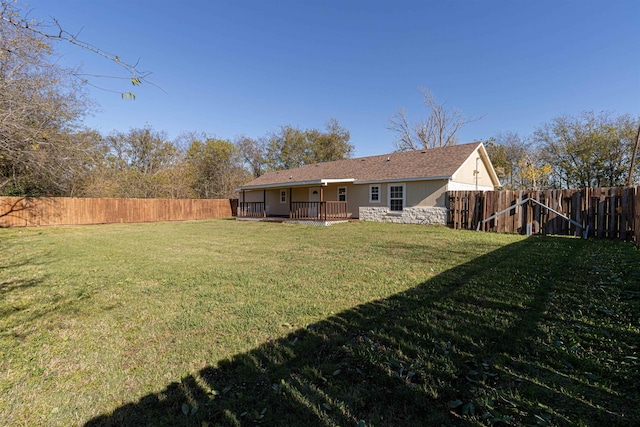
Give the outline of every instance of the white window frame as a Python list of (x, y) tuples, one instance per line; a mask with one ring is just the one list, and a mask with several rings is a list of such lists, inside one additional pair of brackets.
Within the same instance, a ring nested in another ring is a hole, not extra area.
[[(381, 203), (381, 185), (377, 184), (373, 185), (369, 185), (369, 203)], [(373, 200), (372, 196), (373, 194), (373, 188), (377, 188), (378, 189), (377, 194), (378, 198), (377, 200)]]
[[(391, 212), (402, 212), (406, 206), (406, 184), (404, 183), (394, 183), (392, 184), (388, 184), (388, 202), (387, 206)], [(398, 198), (391, 198), (391, 192), (393, 187), (401, 187), (402, 189), (402, 209), (400, 210), (391, 210), (391, 204), (392, 200), (401, 200)]]
[(280, 203), (282, 204), (286, 204), (287, 202), (287, 191), (285, 190), (280, 190), (279, 197)]
[[(347, 187), (343, 187), (338, 187), (337, 190), (337, 201), (342, 201), (347, 202)], [(339, 192), (342, 190), (344, 190), (344, 200), (340, 200), (341, 193)]]

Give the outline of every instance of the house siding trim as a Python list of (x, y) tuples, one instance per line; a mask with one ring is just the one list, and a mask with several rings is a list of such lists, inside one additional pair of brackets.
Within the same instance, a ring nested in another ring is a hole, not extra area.
[(449, 181), (447, 187), (447, 191), (492, 191), (496, 188), (492, 186), (488, 186), (480, 185), (476, 186), (475, 184), (462, 183), (453, 181)]

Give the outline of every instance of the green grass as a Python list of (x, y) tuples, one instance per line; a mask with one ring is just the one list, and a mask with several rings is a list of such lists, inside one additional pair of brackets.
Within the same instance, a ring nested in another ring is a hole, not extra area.
[(640, 251), (631, 244), (566, 238), (514, 236), (449, 230), (445, 228), (371, 223), (351, 223), (326, 227), (215, 220), (196, 222), (0, 230), (0, 423), (8, 425), (305, 425), (309, 426), (490, 425), (635, 425), (640, 418), (640, 325)]

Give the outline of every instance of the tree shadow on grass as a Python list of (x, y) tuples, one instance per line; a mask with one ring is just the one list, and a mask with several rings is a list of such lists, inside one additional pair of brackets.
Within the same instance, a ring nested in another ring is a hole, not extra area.
[[(13, 259), (8, 262), (0, 263), (0, 318), (6, 318), (12, 315), (30, 308), (31, 304), (23, 301), (17, 304), (7, 304), (7, 299), (10, 294), (16, 294), (26, 291), (30, 288), (41, 286), (46, 283), (48, 275), (44, 274), (28, 274), (23, 271), (36, 266), (43, 266), (48, 264), (40, 258), (30, 257), (22, 257), (19, 259)], [(4, 242), (0, 242), (0, 251), (6, 250), (7, 246)], [(5, 271), (10, 271), (19, 272), (16, 274), (5, 274)], [(31, 316), (29, 320), (33, 320), (37, 317)], [(8, 320), (6, 324), (12, 324)]]
[[(45, 261), (40, 257), (27, 257), (0, 266), (0, 339), (9, 339), (2, 343), (8, 345), (4, 349), (8, 354), (12, 354), (14, 346), (19, 346), (30, 335), (38, 332), (39, 322), (53, 314), (56, 316), (62, 313), (74, 311), (80, 295), (78, 292), (68, 293), (62, 293), (54, 289), (51, 285), (51, 274), (40, 271), (34, 274), (33, 267), (45, 270), (50, 261)], [(15, 274), (3, 274), (5, 269)], [(45, 257), (49, 254), (45, 254), (41, 257)]]
[[(218, 363), (165, 388), (89, 421), (86, 426), (129, 425), (231, 425), (384, 426), (509, 424), (514, 425), (631, 425), (640, 417), (637, 360), (624, 354), (637, 354), (640, 339), (623, 328), (608, 328), (609, 341), (580, 346), (590, 338), (565, 318), (580, 309), (580, 321), (590, 325), (590, 333), (596, 334), (600, 311), (587, 308), (601, 286), (584, 269), (600, 269), (588, 255), (591, 246), (599, 242), (534, 237), (500, 249), (438, 275), (416, 287), (386, 299), (364, 304)], [(627, 316), (638, 318), (638, 301), (619, 301), (620, 324), (624, 326)], [(583, 296), (576, 307), (565, 304), (578, 293)], [(565, 343), (569, 335), (579, 342)]]

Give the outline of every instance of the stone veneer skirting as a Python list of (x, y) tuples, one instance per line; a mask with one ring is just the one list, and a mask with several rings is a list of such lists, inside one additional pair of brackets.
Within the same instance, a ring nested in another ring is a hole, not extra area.
[(415, 224), (422, 224), (429, 225), (433, 224), (446, 225), (447, 221), (448, 209), (440, 207), (418, 207), (404, 208), (402, 212), (391, 212), (388, 207), (359, 207), (359, 219), (362, 221), (370, 221)]

